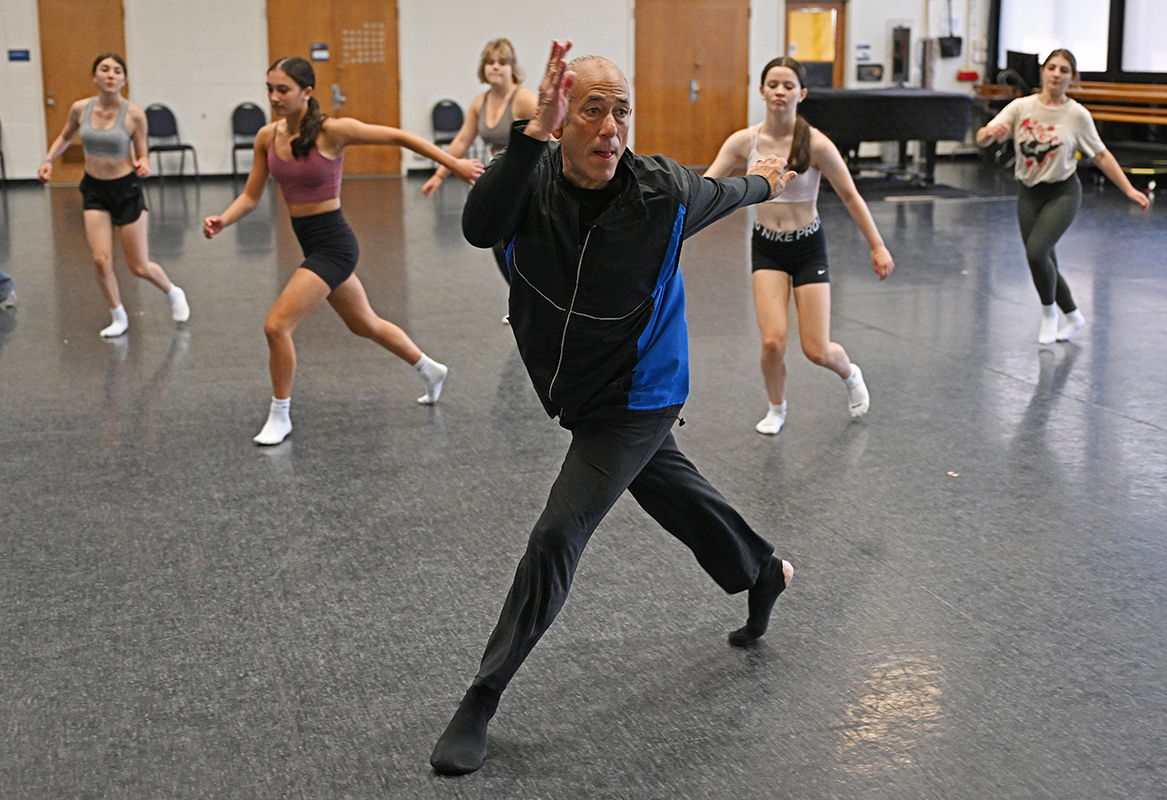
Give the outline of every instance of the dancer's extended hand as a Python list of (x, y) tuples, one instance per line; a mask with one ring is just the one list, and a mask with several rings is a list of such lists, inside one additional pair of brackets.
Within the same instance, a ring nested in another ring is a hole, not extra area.
[(889, 276), (895, 267), (893, 259), (888, 249), (883, 244), (871, 251), (871, 257), (873, 269), (878, 276), (882, 280)]
[[(473, 185), (476, 179), (482, 175), (485, 170), (484, 165), (476, 158), (467, 159), (459, 157), (457, 166), (453, 171), (456, 176), (468, 183)], [(423, 194), (425, 194), (425, 188), (423, 185)]]
[(210, 239), (222, 231), (226, 226), (221, 216), (216, 215), (205, 218), (203, 225), (203, 232), (206, 238)]

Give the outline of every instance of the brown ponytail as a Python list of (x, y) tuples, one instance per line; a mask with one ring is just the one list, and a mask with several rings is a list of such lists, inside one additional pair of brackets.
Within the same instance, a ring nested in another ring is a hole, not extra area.
[[(307, 157), (316, 144), (316, 140), (328, 115), (322, 113), (317, 99), (313, 96), (308, 99), (307, 110), (300, 124), (300, 135), (291, 142), (292, 155), (298, 159)], [(278, 69), (282, 71), (295, 81), (302, 88), (315, 87), (315, 75), (311, 64), (304, 59), (296, 56), (289, 56), (278, 60), (270, 66), (268, 72)]]
[(789, 160), (788, 169), (801, 174), (809, 167), (811, 158), (810, 135), (810, 124), (799, 114), (796, 119), (793, 138)]
[[(788, 169), (801, 174), (809, 167), (811, 159), (810, 136), (810, 125), (801, 115), (797, 114), (789, 160)], [(761, 73), (760, 85), (764, 87), (767, 76), (770, 70), (776, 67), (785, 67), (791, 69), (795, 74), (801, 88), (805, 88), (807, 83), (807, 75), (805, 67), (796, 59), (786, 56), (782, 56), (773, 59), (766, 64)]]

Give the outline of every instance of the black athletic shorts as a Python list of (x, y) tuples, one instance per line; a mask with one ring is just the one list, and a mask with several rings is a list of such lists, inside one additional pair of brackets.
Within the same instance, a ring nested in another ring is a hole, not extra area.
[(359, 244), (340, 209), (318, 214), (291, 218), (292, 226), (305, 255), (305, 261), (300, 265), (322, 278), (333, 291), (354, 272), (359, 258)]
[(113, 225), (120, 226), (128, 225), (136, 221), (147, 208), (142, 182), (136, 173), (132, 172), (120, 178), (109, 180), (98, 179), (86, 173), (79, 186), (83, 199), (83, 210), (99, 210), (109, 212)]
[(751, 245), (752, 271), (765, 270), (777, 270), (790, 274), (792, 286), (796, 287), (812, 283), (829, 283), (829, 275), (825, 237), (820, 220), (817, 216), (812, 223), (795, 231), (775, 231), (755, 222)]

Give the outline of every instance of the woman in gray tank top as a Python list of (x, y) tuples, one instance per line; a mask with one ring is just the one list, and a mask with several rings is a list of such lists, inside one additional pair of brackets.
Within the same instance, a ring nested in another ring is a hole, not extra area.
[[(525, 74), (517, 64), (513, 44), (505, 37), (488, 42), (481, 54), (478, 75), (480, 82), (489, 85), (489, 90), (478, 96), (472, 101), (460, 129), (447, 150), (455, 157), (463, 157), (480, 134), (494, 156), (507, 145), (512, 121), (532, 118), (537, 105), (537, 98), (533, 92), (521, 86)], [(423, 195), (432, 195), (450, 171), (440, 166), (423, 187)]]
[[(507, 145), (512, 121), (531, 119), (538, 104), (536, 94), (521, 86), (525, 75), (517, 63), (513, 46), (509, 39), (503, 37), (487, 43), (481, 54), (477, 75), (481, 83), (489, 84), (489, 90), (476, 97), (471, 103), (461, 128), (447, 149), (454, 157), (463, 157), (480, 135), (494, 156)], [(435, 192), (450, 171), (440, 165), (423, 186), (423, 194), (428, 197)], [(509, 284), (509, 271), (506, 266), (503, 246), (500, 242), (493, 248), (496, 261), (503, 277)]]
[(140, 108), (121, 96), (127, 77), (125, 62), (120, 55), (109, 53), (98, 56), (93, 65), (93, 75), (99, 94), (73, 103), (61, 134), (55, 139), (38, 171), (38, 178), (46, 183), (52, 179), (52, 161), (65, 152), (79, 132), (85, 156), (85, 175), (80, 186), (87, 239), (92, 253), (98, 282), (111, 313), (112, 323), (99, 333), (104, 337), (115, 337), (126, 333), (128, 321), (113, 268), (113, 231), (118, 228), (127, 264), (132, 273), (151, 282), (167, 295), (173, 321), (184, 322), (189, 318), (189, 308), (183, 290), (172, 283), (162, 267), (148, 258), (147, 215), (142, 179), (149, 176), (146, 116)]

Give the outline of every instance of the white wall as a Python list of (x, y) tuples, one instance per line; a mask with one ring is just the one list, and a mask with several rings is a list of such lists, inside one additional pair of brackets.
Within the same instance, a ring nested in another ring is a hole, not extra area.
[[(195, 145), (202, 173), (231, 173), (231, 112), (240, 102), (251, 101), (267, 111), (265, 77), (268, 61), (266, 6), (263, 0), (204, 0), (177, 2), (170, 0), (124, 0), (127, 59), (130, 76), (131, 100), (141, 107), (160, 101), (175, 112), (182, 139)], [(240, 153), (243, 169), (250, 166), (250, 156)]]
[[(141, 106), (161, 101), (175, 109), (183, 137), (197, 147), (203, 174), (230, 172), (230, 111), (246, 99), (266, 108), (263, 80), (267, 57), (266, 0), (124, 0), (132, 99)], [(552, 38), (572, 38), (574, 54), (599, 53), (622, 65), (634, 85), (634, 0), (593, 0), (585, 6), (565, 0), (518, 0), (490, 4), (472, 0), (398, 0), (402, 127), (427, 136), (430, 130), (429, 111), (436, 101), (451, 96), (464, 106), (484, 89), (475, 76), (479, 53), (487, 40), (506, 35), (514, 42), (520, 63), (528, 70), (527, 87), (535, 88)], [(0, 8), (0, 78), (6, 91), (0, 110), (9, 176), (31, 179), (47, 146), (44, 128), (36, 0), (2, 0)], [(871, 62), (885, 64), (885, 75), (890, 78), (890, 20), (912, 27), (913, 42), (947, 33), (947, 0), (851, 0), (848, 6), (847, 86), (857, 86), (855, 45), (870, 44)], [(956, 71), (975, 57), (975, 67), (983, 74), (985, 25), (989, 0), (971, 0), (976, 42), (970, 42), (968, 23), (970, 0), (952, 0), (959, 35), (965, 38), (962, 57), (935, 61), (933, 86), (938, 89), (971, 92), (971, 84), (956, 82)], [(782, 50), (784, 13), (782, 0), (751, 0), (750, 53), (751, 86), (756, 84), (759, 67)], [(30, 49), (33, 59), (26, 63), (6, 61), (9, 48)], [(762, 108), (757, 92), (750, 91), (750, 121), (761, 118)], [(919, 49), (913, 46), (912, 85), (919, 85)], [(405, 168), (427, 167), (428, 162), (406, 153)]]
[[(0, 124), (2, 128), (6, 171), (9, 178), (33, 178), (47, 148), (44, 124), (42, 73), (39, 44), (39, 27), (36, 0), (3, 0), (0, 5), (0, 83), (4, 88), (3, 101), (0, 105)], [(30, 51), (30, 62), (8, 62), (9, 49), (24, 49)]]

